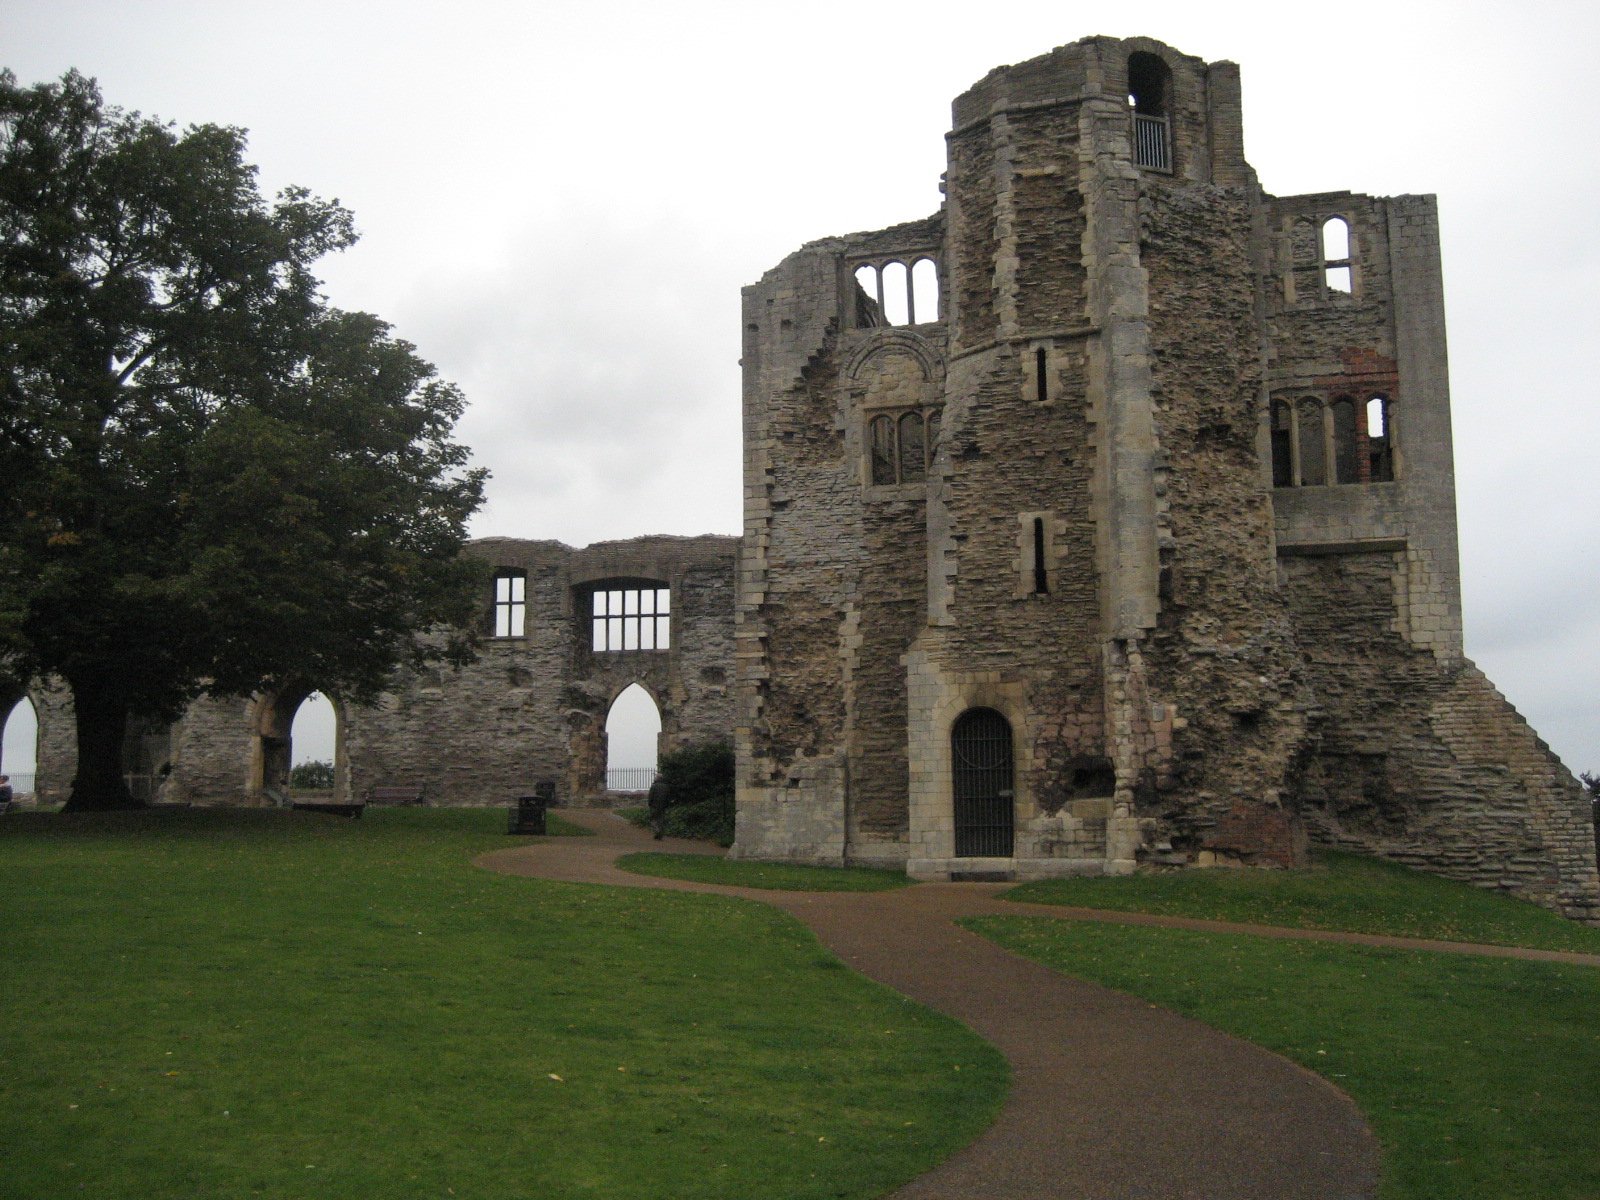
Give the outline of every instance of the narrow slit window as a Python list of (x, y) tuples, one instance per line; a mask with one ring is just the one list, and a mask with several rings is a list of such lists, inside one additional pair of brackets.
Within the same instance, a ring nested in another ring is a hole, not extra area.
[(670, 589), (631, 586), (596, 590), (591, 597), (591, 649), (598, 652), (670, 649)]
[(1032, 522), (1033, 578), (1033, 593), (1038, 594), (1045, 594), (1049, 593), (1046, 553), (1045, 523), (1043, 518), (1035, 517)]
[(1042, 404), (1049, 400), (1048, 374), (1048, 358), (1047, 351), (1042, 347), (1035, 350), (1035, 387), (1037, 401)]
[(519, 571), (503, 571), (496, 574), (494, 584), (493, 626), (495, 638), (525, 637), (526, 619), (526, 573)]

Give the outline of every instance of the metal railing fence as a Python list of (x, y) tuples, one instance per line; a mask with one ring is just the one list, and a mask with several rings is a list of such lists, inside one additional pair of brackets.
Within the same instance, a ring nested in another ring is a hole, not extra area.
[(606, 775), (606, 786), (608, 791), (621, 792), (644, 792), (649, 790), (657, 775), (657, 769), (652, 766), (642, 768), (626, 768), (608, 769)]

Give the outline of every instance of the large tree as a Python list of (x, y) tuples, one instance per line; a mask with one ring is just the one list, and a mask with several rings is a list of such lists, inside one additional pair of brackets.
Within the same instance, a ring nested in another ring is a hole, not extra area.
[(103, 104), (95, 82), (72, 72), (57, 83), (26, 87), (0, 72), (0, 667), (22, 678), (58, 676), (72, 689), (80, 754), (69, 809), (133, 807), (121, 770), (128, 717), (171, 718), (199, 694), (242, 695), (303, 679), (356, 700), (372, 696), (401, 659), (468, 655), (467, 636), (439, 631), (474, 627), (476, 566), (461, 555), (465, 521), (481, 502), (483, 473), (466, 468), (467, 450), (450, 439), (463, 399), (376, 317), (333, 309), (320, 294), (312, 263), (355, 240), (349, 212), (297, 188), (263, 199), (239, 129), (202, 125), (181, 129)]

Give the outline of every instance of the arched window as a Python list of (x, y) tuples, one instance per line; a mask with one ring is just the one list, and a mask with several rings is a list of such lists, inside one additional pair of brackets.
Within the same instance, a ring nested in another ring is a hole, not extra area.
[(525, 637), (526, 619), (526, 590), (527, 574), (525, 570), (510, 568), (503, 568), (496, 571), (494, 581), (493, 636), (498, 638)]
[(916, 258), (910, 267), (900, 259), (860, 264), (854, 268), (856, 320), (856, 328), (911, 325), (939, 320), (939, 283), (937, 261), (925, 254)]
[(902, 326), (910, 323), (911, 293), (911, 284), (908, 270), (904, 262), (894, 261), (886, 264), (881, 268), (881, 295), (886, 323), (892, 326)]
[(902, 415), (898, 421), (900, 482), (920, 482), (926, 478), (926, 444), (924, 419), (921, 413), (911, 412)]
[(1328, 483), (1325, 445), (1326, 441), (1322, 402), (1314, 397), (1305, 397), (1297, 405), (1299, 457), (1299, 484), (1306, 486), (1318, 486)]
[(863, 264), (854, 271), (856, 283), (856, 327), (861, 328), (876, 328), (884, 325), (880, 275), (877, 267), (870, 264)]
[(930, 258), (922, 257), (913, 264), (912, 275), (910, 322), (914, 324), (935, 322), (940, 319), (938, 273), (937, 264)]
[(1274, 400), (1271, 411), (1271, 444), (1273, 479), (1273, 487), (1291, 487), (1296, 481), (1293, 466), (1293, 416), (1290, 404), (1282, 400)]
[(1143, 51), (1131, 54), (1128, 61), (1128, 100), (1132, 111), (1134, 160), (1136, 166), (1163, 171), (1172, 170), (1169, 103), (1171, 76), (1166, 63), (1157, 55)]
[(951, 733), (955, 855), (959, 857), (1009, 857), (1013, 854), (1015, 825), (1012, 730), (1005, 716), (992, 708), (976, 707), (964, 711), (953, 724)]
[(1385, 397), (1375, 396), (1367, 401), (1365, 412), (1366, 436), (1369, 471), (1368, 477), (1371, 482), (1392, 482), (1394, 478), (1394, 458), (1392, 434), (1390, 428), (1390, 404)]
[(1349, 396), (1343, 396), (1334, 400), (1330, 407), (1334, 452), (1335, 475), (1334, 482), (1341, 484), (1361, 482), (1358, 448), (1358, 435), (1355, 403)]
[(871, 416), (867, 423), (867, 449), (871, 482), (875, 486), (922, 482), (926, 480), (938, 427), (937, 413), (910, 410), (897, 413), (879, 413)]
[(1331, 217), (1323, 222), (1320, 232), (1321, 254), (1325, 289), (1330, 293), (1349, 294), (1353, 293), (1353, 273), (1349, 225), (1342, 217)]

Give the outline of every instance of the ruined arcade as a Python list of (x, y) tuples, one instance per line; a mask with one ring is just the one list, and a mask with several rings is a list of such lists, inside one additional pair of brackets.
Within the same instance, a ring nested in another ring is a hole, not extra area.
[(738, 601), (739, 856), (903, 864), (923, 879), (1123, 872), (1148, 865), (1293, 864), (1309, 840), (1359, 849), (1521, 894), (1584, 919), (1600, 914), (1590, 814), (1571, 775), (1463, 654), (1436, 203), (1431, 196), (1266, 195), (1244, 157), (1239, 68), (1190, 58), (1155, 40), (1093, 37), (991, 73), (954, 102), (943, 208), (925, 221), (808, 243), (744, 291), (745, 526)]

